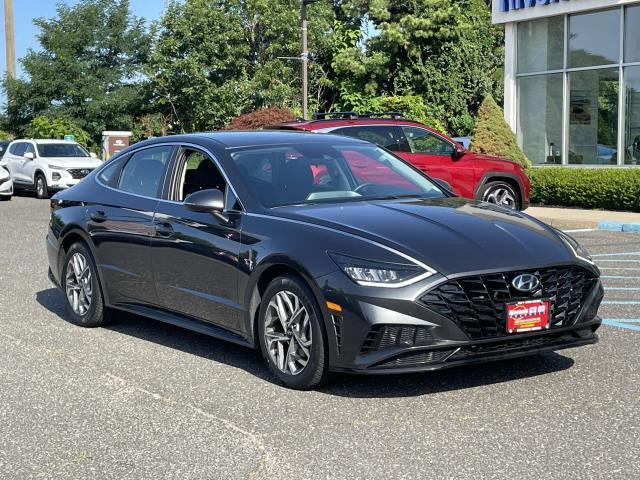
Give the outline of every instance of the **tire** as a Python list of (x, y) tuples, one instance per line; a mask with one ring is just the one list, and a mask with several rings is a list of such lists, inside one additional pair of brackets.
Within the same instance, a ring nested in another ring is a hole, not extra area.
[(45, 199), (49, 198), (48, 188), (46, 179), (42, 173), (37, 173), (35, 177), (34, 182), (36, 193), (37, 198), (41, 199)]
[[(266, 289), (260, 308), (258, 320), (258, 337), (262, 354), (270, 370), (279, 382), (292, 389), (305, 390), (316, 388), (326, 381), (328, 374), (328, 358), (326, 333), (323, 325), (321, 311), (313, 295), (307, 285), (294, 275), (284, 275), (273, 280)], [(281, 310), (277, 309), (279, 304), (284, 308), (284, 312), (290, 322), (287, 328), (279, 320)], [(291, 311), (298, 312), (303, 308), (303, 312), (293, 316)]]
[(515, 190), (513, 186), (503, 181), (493, 181), (486, 184), (482, 190), (481, 200), (490, 203), (517, 210), (521, 209), (521, 199), (519, 193)]
[[(91, 328), (105, 324), (108, 319), (109, 310), (105, 307), (94, 260), (89, 250), (85, 244), (78, 242), (71, 245), (64, 258), (61, 279), (61, 285), (65, 298), (65, 302), (70, 321), (79, 326)], [(90, 277), (79, 277), (78, 270), (84, 272), (86, 268)], [(75, 306), (73, 299), (77, 299)], [(88, 278), (85, 284), (84, 278)], [(76, 265), (75, 270), (72, 263)], [(89, 298), (88, 304), (85, 300)]]

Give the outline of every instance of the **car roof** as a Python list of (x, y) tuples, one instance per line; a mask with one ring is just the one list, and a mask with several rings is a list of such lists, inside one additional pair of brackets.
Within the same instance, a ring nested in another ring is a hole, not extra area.
[(24, 139), (16, 139), (12, 141), (15, 142), (23, 142), (27, 141), (29, 142), (33, 142), (37, 144), (53, 144), (51, 143), (60, 144), (76, 144), (78, 143), (74, 141), (55, 139), (36, 139), (30, 138), (26, 139), (22, 138)]
[(365, 141), (348, 137), (338, 135), (320, 134), (301, 131), (285, 130), (249, 130), (245, 131), (226, 131), (197, 133), (164, 137), (159, 137), (152, 140), (152, 144), (164, 141), (181, 142), (188, 142), (196, 139), (213, 141), (223, 148), (230, 149), (253, 146), (263, 146), (287, 144), (293, 143), (296, 144), (333, 144), (337, 143), (344, 144), (368, 144)]
[(403, 118), (389, 118), (367, 117), (360, 118), (332, 118), (308, 120), (301, 120), (286, 122), (267, 127), (271, 129), (296, 130), (315, 131), (328, 128), (332, 128), (354, 126), (378, 126), (382, 125), (401, 126), (414, 126), (426, 129), (438, 135), (447, 138), (451, 137), (438, 131), (422, 123), (416, 121)]

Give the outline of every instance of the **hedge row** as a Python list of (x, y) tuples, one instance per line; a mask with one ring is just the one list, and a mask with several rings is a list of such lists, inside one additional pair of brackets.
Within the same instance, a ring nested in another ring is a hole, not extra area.
[(630, 168), (563, 168), (543, 167), (528, 170), (531, 181), (531, 203), (561, 206), (615, 210), (628, 210), (640, 212), (640, 169)]

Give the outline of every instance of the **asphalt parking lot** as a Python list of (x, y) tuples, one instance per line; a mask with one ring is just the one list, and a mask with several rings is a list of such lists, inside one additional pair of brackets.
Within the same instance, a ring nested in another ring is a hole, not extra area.
[(318, 392), (297, 392), (275, 385), (256, 352), (146, 319), (124, 315), (106, 329), (81, 329), (65, 321), (63, 297), (48, 281), (44, 238), (48, 216), (48, 202), (24, 196), (0, 204), (0, 461), (0, 478), (116, 478), (120, 479), (167, 478), (227, 479), (241, 478), (637, 478), (640, 461), (640, 234), (587, 231), (573, 233), (594, 255), (602, 271), (607, 294), (600, 312), (607, 324), (601, 328), (599, 345), (469, 368), (409, 376), (373, 377), (337, 376), (332, 384)]

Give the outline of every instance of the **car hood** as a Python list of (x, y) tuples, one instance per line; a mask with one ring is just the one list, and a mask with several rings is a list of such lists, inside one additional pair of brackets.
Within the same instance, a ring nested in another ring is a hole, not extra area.
[(99, 159), (90, 157), (41, 157), (42, 160), (50, 165), (65, 169), (95, 169), (103, 163)]
[(447, 276), (486, 270), (494, 271), (533, 268), (550, 265), (575, 262), (575, 256), (560, 237), (549, 227), (523, 213), (504, 209), (494, 205), (457, 198), (448, 198), (439, 200), (381, 201), (358, 202), (327, 205), (315, 205), (284, 207), (271, 210), (273, 215), (314, 224), (342, 231), (380, 243), (411, 256)]

